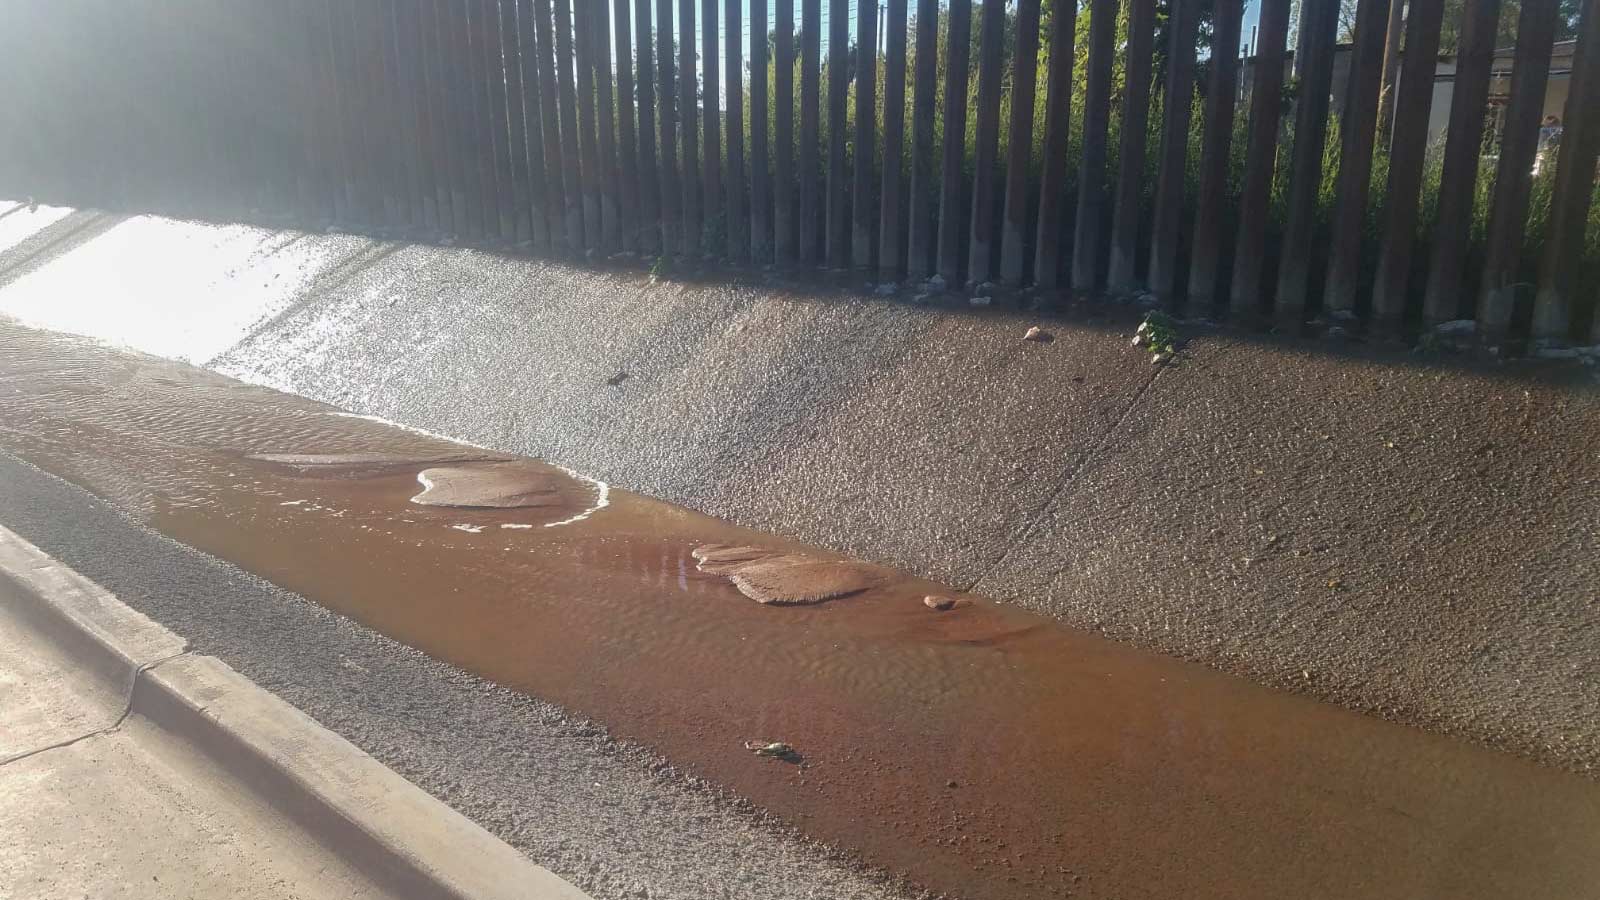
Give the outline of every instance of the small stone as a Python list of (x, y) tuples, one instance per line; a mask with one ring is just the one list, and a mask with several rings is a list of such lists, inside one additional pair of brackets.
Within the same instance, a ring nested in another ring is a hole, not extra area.
[(1337, 590), (1342, 589), (1343, 585), (1342, 579), (1338, 578), (1332, 578), (1327, 581), (1327, 587), (1332, 590)]
[(892, 296), (898, 291), (898, 284), (894, 282), (885, 282), (877, 286), (875, 291), (878, 296)]
[(1143, 333), (1137, 333), (1130, 342), (1133, 347), (1141, 347), (1145, 345), (1147, 339)]
[(998, 287), (993, 281), (985, 281), (975, 286), (975, 292), (982, 294), (992, 294)]
[(791, 756), (795, 752), (792, 746), (783, 742), (745, 741), (744, 748), (760, 756), (781, 757)]
[(992, 301), (992, 296), (984, 295), (970, 297), (969, 302), (971, 306), (986, 306), (990, 305)]
[(1043, 343), (1053, 341), (1053, 335), (1037, 326), (1031, 326), (1024, 335), (1024, 340)]
[(926, 285), (931, 291), (942, 291), (946, 289), (947, 285), (945, 278), (941, 275), (935, 274), (927, 280)]
[(928, 595), (924, 597), (924, 604), (929, 608), (938, 611), (947, 611), (966, 604), (962, 600), (944, 595)]
[(1331, 339), (1343, 339), (1349, 337), (1350, 332), (1345, 328), (1341, 326), (1330, 326), (1324, 333), (1325, 337)]
[(1164, 364), (1170, 360), (1172, 354), (1164, 353), (1157, 353), (1152, 355), (1151, 362), (1152, 365), (1160, 365)]

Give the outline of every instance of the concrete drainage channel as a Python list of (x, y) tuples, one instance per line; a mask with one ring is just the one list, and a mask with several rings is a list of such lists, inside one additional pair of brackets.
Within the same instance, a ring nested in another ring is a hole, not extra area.
[[(192, 750), (275, 811), (278, 824), (301, 832), (367, 882), (362, 896), (548, 900), (584, 900), (587, 896), (352, 745), (213, 657), (191, 652), (184, 639), (139, 613), (7, 529), (0, 527), (0, 611), (14, 640), (24, 644), (50, 643), (75, 671), (65, 676), (97, 682), (107, 723), (81, 726), (34, 746), (0, 745), (0, 785), (8, 767), (124, 729), (148, 724)], [(22, 891), (37, 890), (39, 896), (63, 896), (70, 883), (53, 884), (10, 868), (19, 860), (39, 855), (0, 851), (0, 873)], [(0, 670), (7, 717), (28, 719), (36, 704), (21, 696), (29, 680)], [(26, 737), (28, 722), (8, 722), (5, 730)], [(76, 879), (75, 865), (56, 865), (63, 879)], [(153, 875), (152, 895), (161, 895), (160, 873)], [(28, 823), (16, 829), (28, 841)]]

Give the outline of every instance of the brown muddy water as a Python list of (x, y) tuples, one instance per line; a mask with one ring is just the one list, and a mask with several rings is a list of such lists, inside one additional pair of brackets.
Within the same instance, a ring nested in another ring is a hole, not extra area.
[[(467, 447), (191, 368), (0, 324), (0, 447), (101, 496), (146, 523), (441, 659), (569, 708), (762, 805), (803, 830), (932, 889), (966, 897), (1576, 898), (1600, 896), (1600, 784), (1437, 735), (1379, 721), (1064, 628), (1053, 621), (600, 484), (545, 464)], [(786, 742), (794, 753), (763, 756), (745, 747)], [(932, 593), (966, 601), (940, 612), (924, 601)]]

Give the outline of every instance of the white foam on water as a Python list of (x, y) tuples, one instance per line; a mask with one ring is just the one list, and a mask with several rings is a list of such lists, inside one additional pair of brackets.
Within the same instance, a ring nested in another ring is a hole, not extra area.
[(419, 471), (417, 475), (417, 481), (423, 486), (423, 490), (409, 499), (412, 502), (420, 503), (422, 499), (427, 493), (433, 489), (434, 483), (426, 476), (425, 471)]
[(453, 529), (474, 534), (483, 532), (484, 526), (467, 524), (453, 524), (449, 527)]
[(596, 488), (596, 503), (586, 510), (569, 518), (545, 524), (546, 528), (568, 525), (587, 519), (595, 513), (610, 505), (609, 500), (610, 487), (608, 483), (581, 474), (567, 467), (556, 465), (555, 467), (576, 479), (587, 481)]

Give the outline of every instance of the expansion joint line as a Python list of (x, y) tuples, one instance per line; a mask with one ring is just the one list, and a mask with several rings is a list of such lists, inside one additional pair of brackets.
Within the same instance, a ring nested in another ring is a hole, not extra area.
[(87, 739), (115, 732), (120, 728), (132, 712), (134, 691), (141, 676), (150, 669), (177, 658), (188, 655), (191, 651), (186, 648), (182, 651), (140, 665), (135, 669), (129, 681), (121, 711), (113, 723), (76, 736), (33, 749), (18, 753), (0, 760), (0, 767), (43, 753), (68, 747)]
[(1064, 475), (1057, 487), (1045, 501), (1013, 542), (965, 588), (966, 593), (976, 591), (982, 583), (996, 572), (1010, 557), (1015, 548), (1025, 543), (1033, 534), (1057, 502), (1075, 483), (1080, 474), (1086, 470), (1091, 462), (1097, 459), (1113, 437), (1130, 417), (1145, 396), (1170, 366), (1158, 366), (1134, 394), (1116, 420), (1107, 427), (1100, 437)]

